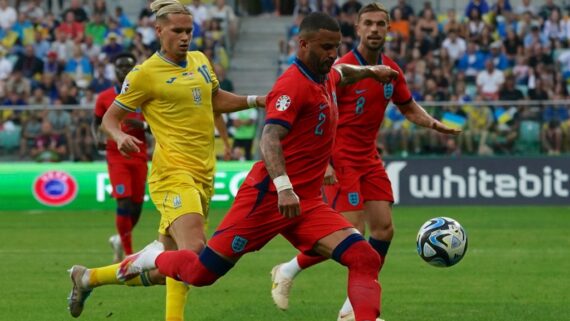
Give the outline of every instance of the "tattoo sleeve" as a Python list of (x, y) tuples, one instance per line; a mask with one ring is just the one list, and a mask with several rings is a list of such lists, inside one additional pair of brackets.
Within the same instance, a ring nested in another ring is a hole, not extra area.
[(371, 73), (368, 67), (364, 66), (356, 66), (345, 64), (341, 64), (333, 66), (341, 75), (341, 79), (337, 86), (343, 86), (355, 83), (361, 80), (371, 76)]
[(272, 179), (286, 174), (285, 165), (285, 161), (281, 144), (281, 140), (289, 133), (288, 129), (280, 125), (272, 124), (266, 124), (263, 130), (260, 142), (261, 155), (267, 170)]

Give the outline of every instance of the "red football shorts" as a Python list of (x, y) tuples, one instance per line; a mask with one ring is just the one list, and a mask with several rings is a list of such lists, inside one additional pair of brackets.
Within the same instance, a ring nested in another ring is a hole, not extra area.
[(365, 201), (387, 201), (393, 203), (394, 201), (391, 183), (385, 170), (382, 164), (376, 164), (371, 166), (359, 167), (340, 167), (335, 170), (338, 183), (333, 185), (325, 185), (324, 188), (325, 201), (333, 208), (340, 212), (355, 211), (363, 210)]
[(129, 198), (136, 203), (142, 203), (144, 199), (148, 169), (147, 162), (140, 160), (142, 161), (118, 162), (108, 162), (108, 170), (110, 179), (113, 189), (112, 196), (117, 199), (122, 198)]
[(244, 184), (243, 183), (230, 210), (221, 223), (212, 237), (208, 242), (209, 247), (223, 256), (237, 258), (246, 253), (259, 250), (278, 234), (282, 235), (294, 246), (303, 253), (310, 252), (318, 240), (339, 230), (353, 227), (342, 215), (325, 204), (321, 199), (301, 200), (301, 215), (290, 219), (281, 215), (278, 210), (278, 201), (277, 194)]

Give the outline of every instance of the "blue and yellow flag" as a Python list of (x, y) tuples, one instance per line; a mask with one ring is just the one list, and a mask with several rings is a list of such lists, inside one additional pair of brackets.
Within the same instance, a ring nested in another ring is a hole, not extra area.
[(448, 127), (456, 129), (461, 129), (465, 126), (466, 122), (466, 117), (453, 113), (449, 112), (445, 112), (443, 115), (442, 119), (442, 123)]

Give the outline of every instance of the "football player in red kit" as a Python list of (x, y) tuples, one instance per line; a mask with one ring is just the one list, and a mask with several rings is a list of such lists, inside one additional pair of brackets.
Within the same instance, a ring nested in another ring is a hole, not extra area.
[[(117, 200), (116, 217), (116, 226), (118, 234), (110, 237), (109, 241), (114, 250), (114, 262), (119, 262), (124, 258), (124, 254), (129, 255), (133, 253), (132, 246), (132, 231), (140, 218), (145, 191), (148, 168), (147, 161), (147, 146), (145, 136), (145, 123), (141, 112), (132, 112), (127, 116), (122, 125), (124, 131), (143, 142), (140, 146), (140, 151), (132, 154), (127, 158), (122, 155), (117, 148), (117, 144), (109, 138), (104, 142), (98, 141), (98, 148), (105, 147), (109, 175), (113, 190), (111, 195)], [(121, 86), (126, 76), (136, 64), (136, 59), (131, 53), (123, 53), (116, 56), (114, 62), (117, 83), (114, 86), (100, 93), (95, 104), (94, 128), (99, 128), (105, 113), (112, 104), (117, 96), (121, 91)]]

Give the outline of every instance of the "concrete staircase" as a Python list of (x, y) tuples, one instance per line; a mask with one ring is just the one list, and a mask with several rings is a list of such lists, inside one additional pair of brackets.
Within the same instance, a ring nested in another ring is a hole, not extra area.
[(231, 67), (228, 73), (228, 78), (233, 81), (236, 93), (241, 94), (256, 94), (261, 95), (265, 94), (272, 88), (273, 84), (277, 77), (279, 53), (279, 40), (286, 38), (286, 29), (292, 22), (292, 17), (261, 17), (242, 17), (239, 38), (234, 49), (231, 61)]

